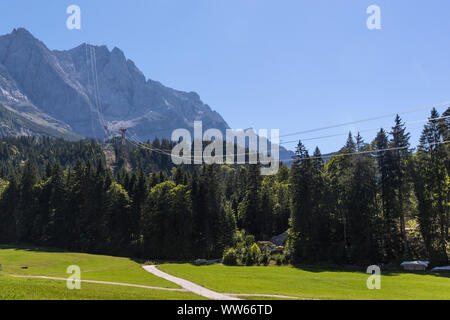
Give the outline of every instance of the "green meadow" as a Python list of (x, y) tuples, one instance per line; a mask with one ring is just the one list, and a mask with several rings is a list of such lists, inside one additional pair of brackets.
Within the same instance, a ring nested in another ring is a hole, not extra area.
[[(369, 290), (366, 286), (366, 281), (369, 275), (363, 272), (353, 272), (319, 268), (296, 268), (288, 266), (270, 266), (234, 267), (219, 265), (196, 266), (192, 264), (159, 264), (159, 269), (172, 275), (186, 279), (220, 293), (281, 295), (307, 299), (356, 299), (360, 300), (373, 299), (429, 299), (450, 300), (450, 275), (443, 273), (420, 272), (412, 273), (381, 273), (381, 290)], [(44, 276), (66, 278), (70, 275), (66, 273), (68, 265), (78, 265), (81, 269), (81, 277), (85, 280), (106, 281), (169, 288), (180, 288), (173, 283), (157, 277), (142, 269), (141, 262), (126, 258), (98, 255), (66, 252), (44, 248), (0, 246), (0, 263), (2, 267), (0, 274), (0, 300), (19, 300), (36, 299), (55, 300), (66, 299), (75, 300), (80, 299), (161, 300), (173, 299), (178, 300), (203, 298), (191, 293), (112, 285), (81, 282), (81, 290), (67, 290), (66, 281), (35, 278), (19, 278), (13, 276)], [(250, 296), (241, 298), (250, 299), (273, 299), (265, 297)]]
[(68, 290), (64, 281), (41, 279), (13, 278), (4, 275), (0, 275), (0, 300), (195, 300), (203, 298), (188, 292), (177, 292), (130, 287), (87, 283), (81, 283), (81, 290)]
[(130, 299), (134, 300), (145, 299), (201, 299), (197, 295), (187, 292), (177, 292), (102, 284), (81, 283), (81, 290), (68, 290), (65, 281), (45, 279), (27, 278), (16, 278), (11, 275), (44, 276), (66, 278), (70, 275), (66, 273), (68, 265), (78, 265), (82, 271), (81, 278), (85, 280), (107, 281), (168, 288), (180, 288), (171, 282), (152, 275), (141, 268), (139, 263), (128, 258), (124, 258), (89, 254), (63, 252), (44, 248), (35, 248), (0, 246), (0, 263), (3, 269), (0, 273), (0, 299), (4, 300), (19, 299)]
[(285, 266), (273, 266), (235, 267), (219, 265), (197, 266), (190, 264), (165, 264), (158, 267), (160, 270), (191, 281), (215, 291), (226, 293), (269, 294), (290, 296), (308, 299), (356, 299), (360, 300), (373, 299), (387, 299), (391, 300), (400, 299), (450, 299), (450, 274), (418, 273), (381, 273), (381, 290), (367, 290), (366, 282), (369, 275), (362, 272), (351, 272), (313, 268), (302, 269)]

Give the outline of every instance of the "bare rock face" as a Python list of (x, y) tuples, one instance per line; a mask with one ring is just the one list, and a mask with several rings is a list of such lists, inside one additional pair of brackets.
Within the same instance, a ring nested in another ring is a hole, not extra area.
[(95, 46), (84, 44), (67, 51), (51, 51), (40, 41), (24, 29), (20, 28), (7, 35), (0, 36), (0, 103), (19, 113), (26, 112), (28, 117), (41, 124), (45, 123), (58, 129), (70, 130), (81, 136), (103, 138), (114, 133), (121, 126), (129, 128), (130, 133), (140, 140), (147, 140), (156, 137), (170, 137), (171, 132), (177, 128), (186, 128), (192, 130), (194, 120), (202, 120), (204, 129), (215, 128), (223, 131), (229, 127), (222, 117), (201, 101), (198, 94), (179, 91), (164, 86), (158, 82), (146, 79), (144, 75), (131, 60), (127, 60), (121, 49), (115, 48), (110, 52), (106, 46)]

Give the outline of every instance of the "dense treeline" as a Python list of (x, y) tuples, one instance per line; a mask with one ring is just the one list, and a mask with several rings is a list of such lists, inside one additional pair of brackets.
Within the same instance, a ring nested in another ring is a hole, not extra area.
[(4, 179), (11, 175), (28, 160), (34, 165), (40, 174), (43, 174), (48, 163), (59, 163), (64, 169), (74, 166), (78, 160), (85, 164), (88, 160), (94, 163), (101, 161), (107, 163), (111, 160), (107, 156), (114, 158), (112, 165), (115, 173), (127, 168), (127, 164), (138, 170), (142, 170), (147, 174), (157, 171), (163, 171), (168, 175), (174, 166), (171, 161), (170, 157), (157, 152), (152, 152), (149, 148), (161, 150), (169, 154), (174, 144), (166, 139), (160, 140), (156, 138), (153, 142), (147, 142), (148, 148), (140, 148), (135, 144), (127, 143), (127, 155), (124, 154), (122, 144), (120, 138), (114, 138), (106, 142), (103, 147), (96, 140), (81, 140), (76, 142), (59, 139), (54, 139), (47, 137), (32, 137), (24, 136), (22, 137), (2, 137), (0, 145), (0, 178)]
[[(119, 138), (114, 138), (107, 142), (113, 147), (114, 153), (116, 159), (115, 168), (116, 171), (127, 168), (127, 164), (136, 170), (142, 170), (146, 175), (156, 171), (163, 171), (168, 174), (175, 165), (172, 163), (171, 158), (166, 155), (171, 153), (171, 151), (175, 144), (166, 139), (161, 139), (155, 138), (152, 142), (148, 141), (142, 144), (142, 147), (138, 147), (138, 144), (127, 140), (126, 153), (124, 152), (121, 139)], [(160, 152), (154, 152), (151, 150), (157, 150)]]
[(324, 165), (317, 148), (312, 158), (300, 142), (297, 148), (297, 159), (291, 169), (292, 197), (292, 214), (290, 236), (288, 247), (292, 261), (298, 263), (323, 261), (327, 257), (334, 261), (345, 263), (376, 262), (382, 261), (389, 262), (411, 258), (430, 259), (432, 264), (448, 264), (449, 194), (449, 168), (450, 152), (449, 145), (443, 142), (448, 141), (450, 113), (448, 109), (441, 118), (435, 109), (423, 131), (417, 152), (413, 155), (409, 147), (409, 136), (400, 118), (396, 117), (394, 126), (389, 134), (382, 129), (378, 132), (376, 139), (370, 144), (365, 143), (358, 133), (356, 140), (350, 135), (343, 149)]
[(85, 162), (89, 160), (95, 162), (105, 159), (102, 147), (93, 140), (84, 140), (76, 142), (72, 142), (61, 139), (52, 139), (48, 137), (41, 137), (39, 138), (22, 136), (24, 137), (5, 137), (0, 140), (0, 178), (4, 179), (15, 174), (16, 170), (24, 165), (25, 161), (30, 161), (36, 168), (41, 175), (44, 171), (48, 163), (58, 163), (64, 168), (75, 165), (78, 160)]
[[(101, 147), (92, 142), (66, 142), (61, 140), (22, 138), (3, 138), (0, 151), (0, 243), (23, 242), (78, 251), (140, 257), (150, 259), (187, 260), (197, 258), (219, 258), (227, 247), (229, 253), (247, 250), (246, 264), (252, 263), (250, 248), (253, 240), (266, 240), (287, 230), (290, 234), (284, 254), (293, 263), (333, 263), (350, 264), (394, 262), (404, 259), (430, 259), (433, 264), (448, 264), (450, 160), (449, 137), (449, 109), (441, 117), (434, 109), (421, 137), (420, 145), (415, 153), (409, 146), (409, 135), (398, 116), (391, 131), (380, 130), (373, 142), (365, 143), (359, 133), (355, 138), (350, 134), (344, 147), (326, 163), (317, 148), (311, 156), (302, 143), (298, 144), (296, 157), (291, 169), (283, 165), (275, 176), (260, 176), (259, 166), (204, 165), (200, 167), (174, 167), (167, 156), (147, 149), (131, 148), (127, 157), (123, 154), (119, 143), (112, 142), (119, 165), (110, 171)], [(170, 143), (154, 141), (158, 148), (170, 149)], [(127, 172), (127, 162), (134, 170)]]

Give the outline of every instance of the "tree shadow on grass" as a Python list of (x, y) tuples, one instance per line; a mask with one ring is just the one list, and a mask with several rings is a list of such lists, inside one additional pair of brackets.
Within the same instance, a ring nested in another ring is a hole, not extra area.
[(0, 244), (0, 249), (5, 249), (21, 251), (38, 252), (42, 252), (53, 253), (51, 252), (58, 253), (67, 253), (69, 252), (61, 249), (39, 246), (23, 244), (12, 244), (4, 245)]
[(0, 250), (5, 249), (21, 251), (34, 252), (57, 253), (77, 253), (81, 254), (92, 255), (112, 257), (120, 258), (129, 259), (139, 264), (145, 264), (146, 259), (127, 256), (125, 255), (118, 255), (107, 253), (93, 252), (66, 250), (53, 247), (37, 246), (24, 244), (8, 244), (6, 245), (0, 244)]
[(130, 259), (140, 264), (149, 265), (153, 265), (172, 264), (190, 264), (195, 265), (191, 262), (193, 261), (173, 261), (169, 260), (153, 259), (136, 258), (132, 257)]
[[(111, 254), (86, 252), (69, 251), (57, 248), (22, 244), (10, 244), (4, 245), (0, 244), (0, 249), (6, 249), (19, 250), (33, 252), (62, 253), (79, 253), (101, 255), (117, 257), (123, 258), (127, 258), (141, 265), (148, 264), (190, 264), (194, 266), (206, 266), (212, 264), (197, 264), (192, 261), (171, 261), (155, 259), (149, 259), (126, 256), (120, 256)], [(325, 265), (293, 265), (292, 267), (299, 270), (315, 273), (328, 272), (346, 272), (366, 274), (367, 267), (361, 266), (338, 265), (332, 264)], [(383, 276), (396, 276), (410, 274), (425, 276), (433, 276), (445, 278), (450, 278), (450, 272), (417, 271), (405, 271), (400, 269), (396, 270), (385, 270), (381, 269)], [(270, 266), (275, 268), (278, 266)]]

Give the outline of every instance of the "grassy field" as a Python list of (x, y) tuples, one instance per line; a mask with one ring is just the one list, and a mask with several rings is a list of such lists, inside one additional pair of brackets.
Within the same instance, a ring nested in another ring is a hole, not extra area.
[(195, 300), (203, 298), (188, 292), (179, 292), (156, 290), (141, 288), (85, 283), (81, 283), (81, 290), (67, 290), (65, 281), (61, 281), (42, 279), (36, 279), (16, 278), (0, 275), (0, 300)]
[(194, 282), (210, 289), (224, 293), (243, 293), (287, 295), (303, 298), (328, 299), (444, 299), (450, 299), (450, 279), (448, 274), (393, 273), (381, 274), (381, 290), (367, 290), (366, 281), (369, 275), (361, 272), (350, 272), (314, 269), (299, 269), (291, 267), (231, 267), (219, 265), (199, 266), (188, 264), (165, 264), (158, 267), (162, 271)]
[(81, 269), (81, 279), (88, 280), (107, 281), (170, 288), (178, 288), (175, 284), (152, 275), (141, 268), (140, 264), (130, 259), (126, 258), (55, 251), (49, 249), (29, 248), (20, 248), (5, 246), (0, 246), (0, 263), (4, 269), (0, 273), (0, 299), (134, 299), (198, 299), (202, 297), (186, 292), (177, 292), (118, 286), (101, 284), (81, 283), (82, 290), (67, 290), (65, 281), (25, 278), (15, 278), (8, 275), (21, 275), (44, 276), (67, 278), (66, 268), (70, 265), (78, 265)]
[[(221, 265), (197, 266), (190, 264), (164, 264), (157, 267), (162, 271), (188, 280), (221, 293), (269, 294), (318, 299), (450, 299), (450, 274), (414, 273), (382, 273), (381, 290), (368, 290), (366, 286), (367, 274), (360, 272), (353, 272), (319, 269), (301, 269), (290, 267), (229, 267)], [(172, 299), (199, 299), (203, 298), (188, 292), (177, 292), (102, 284), (82, 283), (81, 290), (67, 290), (65, 281), (30, 278), (17, 278), (10, 275), (45, 276), (67, 278), (66, 268), (70, 265), (80, 265), (82, 279), (87, 280), (107, 281), (170, 288), (179, 288), (174, 284), (152, 275), (142, 269), (140, 263), (127, 258), (64, 252), (49, 249), (0, 246), (0, 263), (4, 269), (0, 273), (0, 300), (11, 299), (119, 299), (124, 300), (157, 299), (161, 300)], [(259, 297), (245, 297), (249, 299), (259, 299)]]

